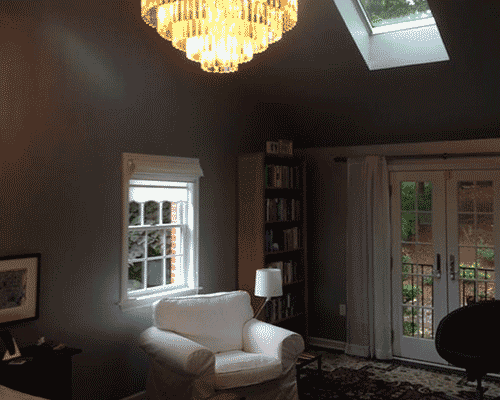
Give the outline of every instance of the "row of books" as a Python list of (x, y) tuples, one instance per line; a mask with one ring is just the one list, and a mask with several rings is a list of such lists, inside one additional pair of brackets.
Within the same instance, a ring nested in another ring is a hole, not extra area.
[(266, 222), (285, 221), (295, 221), (300, 219), (300, 208), (301, 204), (300, 200), (283, 198), (266, 198)]
[(294, 167), (279, 165), (266, 165), (265, 169), (266, 179), (266, 188), (300, 188), (300, 178), (299, 167)]
[(301, 231), (299, 227), (293, 227), (288, 229), (282, 230), (278, 230), (270, 229), (266, 230), (265, 241), (265, 247), (266, 251), (270, 252), (277, 251), (289, 251), (299, 249), (301, 245), (300, 234)]
[(270, 300), (266, 307), (266, 321), (273, 323), (282, 319), (290, 317), (295, 315), (299, 313), (299, 307), (298, 300), (297, 296), (291, 293), (287, 293), (287, 294), (281, 297), (274, 299)]
[(266, 266), (269, 268), (273, 268), (280, 269), (282, 274), (282, 278), (283, 284), (287, 284), (292, 283), (299, 280), (301, 278), (298, 274), (298, 266), (297, 262), (293, 260), (287, 261), (278, 261), (270, 263)]

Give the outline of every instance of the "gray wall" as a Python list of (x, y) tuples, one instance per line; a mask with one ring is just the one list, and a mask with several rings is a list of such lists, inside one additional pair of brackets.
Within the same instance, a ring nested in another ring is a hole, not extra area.
[(328, 157), (323, 153), (317, 152), (313, 149), (303, 151), (307, 164), (307, 176), (308, 260), (309, 282), (309, 335), (314, 338), (321, 338), (344, 342), (346, 338), (345, 316), (341, 316), (339, 312), (339, 304), (346, 304), (346, 269), (347, 179), (347, 162), (334, 162), (332, 157)]
[(140, 332), (152, 324), (150, 310), (124, 314), (116, 304), (119, 299), (121, 236), (121, 153), (130, 152), (199, 158), (204, 173), (200, 190), (200, 283), (204, 293), (236, 289), (236, 228), (235, 189), (237, 144), (233, 125), (239, 110), (238, 100), (220, 96), (219, 87), (186, 80), (181, 75), (186, 72), (161, 55), (160, 47), (142, 37), (142, 45), (124, 29), (115, 31), (111, 21), (98, 21), (72, 16), (67, 4), (55, 9), (43, 9), (38, 2), (31, 8), (30, 2), (25, 9), (1, 15), (6, 24), (0, 24), (1, 101), (0, 189), (0, 256), (41, 252), (40, 316), (39, 320), (14, 326), (11, 331), (20, 346), (32, 344), (41, 336), (84, 350), (74, 358), (73, 383), (75, 399), (119, 399), (145, 389), (147, 359), (137, 345)]

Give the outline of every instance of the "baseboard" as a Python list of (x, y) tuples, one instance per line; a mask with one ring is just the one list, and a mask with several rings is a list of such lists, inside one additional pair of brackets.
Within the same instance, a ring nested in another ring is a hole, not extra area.
[(345, 343), (343, 342), (333, 340), (329, 339), (320, 338), (312, 337), (308, 337), (308, 341), (310, 345), (324, 348), (329, 349), (344, 351), (345, 351)]
[(122, 399), (123, 400), (142, 400), (146, 398), (146, 393), (147, 392), (144, 391), (140, 392)]

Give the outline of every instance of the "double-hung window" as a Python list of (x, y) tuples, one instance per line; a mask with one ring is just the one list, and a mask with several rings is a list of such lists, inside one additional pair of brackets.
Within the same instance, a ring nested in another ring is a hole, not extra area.
[(121, 299), (120, 304), (123, 309), (146, 306), (162, 297), (194, 294), (198, 293), (198, 215), (199, 179), (203, 175), (198, 159), (123, 153), (122, 160), (123, 233), (121, 276)]

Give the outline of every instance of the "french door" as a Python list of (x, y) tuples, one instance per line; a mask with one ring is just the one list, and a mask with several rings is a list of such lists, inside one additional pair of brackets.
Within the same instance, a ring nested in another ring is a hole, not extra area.
[(496, 274), (500, 265), (494, 251), (500, 247), (500, 171), (493, 170), (485, 171), (455, 170), (451, 171), (415, 171), (391, 172), (392, 275), (393, 305), (394, 355), (407, 358), (444, 364), (449, 364), (436, 352), (434, 340), (437, 327), (441, 319), (450, 312), (473, 301), (495, 298), (495, 289), (500, 287), (500, 274)]

